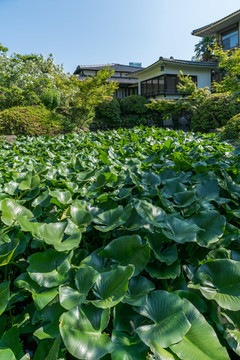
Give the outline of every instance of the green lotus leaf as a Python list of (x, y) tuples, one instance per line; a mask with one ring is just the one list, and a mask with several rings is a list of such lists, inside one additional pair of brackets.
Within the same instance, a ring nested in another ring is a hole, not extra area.
[(162, 192), (164, 196), (168, 198), (174, 196), (172, 195), (179, 192), (183, 192), (187, 191), (186, 187), (181, 183), (179, 178), (176, 177), (176, 174), (175, 177), (168, 179), (165, 180), (165, 184)]
[(33, 175), (32, 173), (28, 173), (25, 177), (20, 183), (18, 187), (21, 190), (31, 190), (37, 187), (40, 183), (40, 179), (38, 175), (37, 174)]
[(66, 191), (55, 190), (53, 191), (49, 189), (49, 195), (58, 200), (60, 204), (70, 204), (72, 201), (72, 196), (70, 192), (71, 191), (66, 190)]
[(127, 293), (121, 302), (136, 306), (142, 306), (146, 304), (147, 296), (147, 294), (151, 291), (155, 289), (155, 287), (154, 283), (146, 278), (146, 277), (140, 275), (130, 279)]
[(10, 296), (10, 290), (9, 285), (10, 287), (10, 282), (4, 282), (0, 284), (0, 316), (3, 313), (7, 306)]
[(135, 266), (135, 275), (141, 272), (145, 267), (149, 260), (150, 256), (150, 249), (147, 244), (143, 245), (142, 242), (141, 237), (137, 235), (131, 236), (126, 236), (118, 238), (110, 242), (99, 254), (101, 256), (112, 259), (118, 261), (120, 265), (125, 266), (131, 264)]
[(189, 322), (191, 323), (191, 327), (187, 333), (183, 336), (182, 340), (178, 343), (170, 346), (170, 349), (180, 357), (180, 359), (189, 360), (208, 360), (217, 358), (219, 360), (228, 360), (230, 359), (226, 350), (220, 343), (213, 328), (209, 324), (205, 319), (193, 305), (188, 301), (184, 299), (184, 310)]
[(51, 288), (63, 284), (68, 278), (68, 274), (70, 269), (69, 256), (68, 254), (48, 250), (43, 253), (35, 253), (29, 257), (29, 261), (30, 265), (27, 269), (28, 273), (32, 280), (36, 281), (39, 285), (47, 288)]
[[(96, 229), (103, 232), (107, 232), (112, 230), (122, 225), (128, 220), (130, 216), (132, 211), (130, 207), (124, 209), (122, 206), (118, 206), (118, 207), (114, 209), (108, 210), (98, 215), (94, 218), (93, 217), (93, 222), (100, 225), (95, 226)], [(101, 225), (103, 226), (98, 226)]]
[(102, 332), (107, 324), (106, 325), (106, 320), (102, 321), (103, 317), (109, 319), (109, 309), (104, 310), (91, 307), (89, 312), (81, 308), (76, 307), (71, 310), (63, 314), (60, 318), (60, 326), (59, 326), (62, 339), (69, 353), (78, 359), (85, 360), (96, 360), (101, 358), (105, 355), (112, 352), (114, 348), (114, 346), (110, 338), (107, 334), (102, 334)]
[(58, 294), (58, 289), (54, 288), (55, 289), (43, 290), (45, 291), (40, 291), (37, 293), (32, 293), (32, 297), (35, 305), (38, 310), (41, 310), (53, 300)]
[(142, 183), (145, 185), (152, 187), (159, 186), (161, 183), (161, 177), (160, 179), (159, 175), (155, 174), (151, 171), (147, 172), (145, 172), (142, 177)]
[(237, 261), (225, 259), (218, 259), (211, 262), (206, 263), (200, 266), (200, 267), (196, 273), (193, 280), (195, 284), (198, 284), (200, 290), (204, 297), (210, 300), (214, 300), (222, 307), (229, 310), (236, 311), (240, 311), (240, 263)]
[(17, 360), (13, 352), (11, 351), (13, 350), (7, 349), (0, 349), (0, 360)]
[(19, 240), (17, 236), (15, 237), (11, 238), (9, 242), (0, 244), (0, 266), (4, 266), (8, 264), (11, 260), (15, 252), (17, 247), (19, 244)]
[(152, 204), (145, 200), (138, 200), (134, 203), (134, 207), (139, 215), (144, 219), (145, 219), (145, 222), (157, 227), (161, 227), (161, 222), (165, 216), (165, 212), (160, 208), (156, 206), (152, 205)]
[(97, 249), (88, 256), (83, 259), (80, 264), (81, 267), (90, 267), (94, 269), (96, 271), (100, 273), (104, 272), (107, 270), (105, 269), (106, 263), (106, 259), (101, 256), (98, 255), (101, 249)]
[(18, 218), (18, 216), (23, 216), (27, 218), (27, 219), (31, 219), (34, 217), (33, 216), (32, 212), (23, 206), (18, 204), (16, 200), (11, 199), (7, 198), (9, 199), (5, 199), (0, 202), (0, 209), (2, 212), (2, 216), (1, 218), (4, 224), (8, 225), (6, 226), (11, 226)]
[[(10, 349), (14, 354), (17, 360), (20, 360), (24, 355), (23, 349), (22, 348), (22, 344), (19, 337), (19, 330), (17, 326), (15, 325), (14, 325), (4, 333), (0, 340), (0, 349)], [(0, 358), (1, 360), (1, 356)]]
[(197, 199), (196, 194), (195, 196), (195, 191), (191, 190), (192, 191), (186, 191), (180, 192), (173, 194), (174, 201), (181, 207), (187, 207), (193, 204)]
[(217, 179), (210, 179), (206, 180), (201, 182), (201, 183), (196, 185), (197, 194), (200, 199), (203, 199), (209, 201), (214, 200), (219, 198), (219, 187)]
[(100, 278), (98, 278), (93, 288), (94, 294), (101, 300), (93, 300), (92, 303), (97, 307), (105, 309), (114, 306), (121, 301), (127, 292), (129, 279), (133, 276), (134, 271), (134, 267), (131, 265), (124, 267), (119, 265), (116, 269), (102, 273), (101, 272)]
[(226, 329), (225, 336), (226, 339), (229, 345), (233, 350), (236, 354), (240, 356), (240, 336), (239, 329)]
[(75, 275), (75, 283), (78, 290), (81, 294), (86, 295), (95, 283), (100, 277), (100, 276), (99, 272), (95, 270), (91, 267), (87, 266), (84, 266), (80, 267)]
[(86, 296), (82, 294), (78, 293), (80, 292), (68, 286), (60, 285), (59, 290), (59, 301), (62, 307), (63, 307), (67, 310), (71, 310), (72, 308), (77, 306), (79, 305), (85, 300)]
[(156, 360), (175, 360), (179, 359), (179, 358), (171, 353), (165, 349), (164, 349), (161, 347), (156, 343), (150, 339), (149, 341), (151, 349), (154, 353)]
[(168, 265), (172, 264), (177, 260), (178, 256), (177, 245), (175, 244), (166, 247), (166, 243), (170, 243), (169, 239), (162, 234), (158, 233), (154, 233), (147, 236), (147, 240), (149, 244), (149, 245), (154, 252), (155, 257), (162, 262), (164, 262)]
[(116, 331), (112, 331), (112, 340), (115, 346), (115, 348), (111, 355), (112, 360), (141, 360), (146, 359), (147, 354), (148, 352), (148, 348), (140, 339), (136, 334), (132, 337), (124, 333)]
[(56, 245), (54, 244), (60, 245), (62, 239), (66, 228), (67, 224), (66, 222), (59, 222), (55, 223), (46, 223), (42, 224), (38, 227), (37, 234), (39, 239), (43, 239), (47, 244), (52, 245)]
[(183, 299), (186, 299), (192, 303), (197, 309), (200, 313), (203, 313), (207, 311), (207, 307), (206, 304), (203, 299), (198, 296), (197, 294), (192, 291), (188, 290), (179, 290), (175, 291), (175, 295), (176, 294)]
[(152, 320), (152, 324), (143, 326), (137, 328), (136, 332), (144, 343), (149, 346), (149, 342), (150, 340), (157, 343), (160, 347), (166, 348), (175, 343), (180, 341), (190, 328), (191, 326), (183, 311), (183, 301), (176, 295), (162, 290), (152, 292), (148, 295), (147, 304), (141, 307), (135, 307), (135, 310), (144, 316)]
[(177, 260), (177, 261), (170, 265), (164, 264), (166, 263), (161, 263), (158, 261), (154, 261), (153, 263), (149, 263), (146, 268), (146, 270), (150, 275), (152, 278), (163, 279), (174, 279), (179, 276), (180, 276), (181, 270), (181, 268), (179, 260)]
[(164, 223), (162, 225), (162, 231), (165, 236), (170, 239), (173, 240), (178, 243), (182, 244), (186, 242), (196, 242), (197, 240), (197, 234), (200, 229), (197, 225), (192, 223), (189, 221), (184, 219), (180, 219), (174, 216), (167, 216), (165, 219)]
[(77, 226), (84, 228), (89, 224), (90, 224), (93, 219), (92, 215), (87, 211), (81, 208), (76, 204), (72, 204), (71, 208), (70, 209), (72, 220)]
[(135, 330), (140, 326), (147, 325), (153, 323), (148, 318), (144, 317), (135, 311), (134, 310), (133, 306), (131, 306), (125, 303), (121, 302), (120, 302), (113, 308), (114, 314), (114, 318), (113, 322), (114, 328), (117, 331), (121, 331), (126, 332), (131, 335), (135, 335)]
[(26, 272), (24, 273), (23, 273), (15, 279), (14, 283), (14, 287), (15, 286), (19, 288), (22, 288), (32, 293), (38, 293), (40, 288), (40, 287), (36, 282), (32, 280), (27, 272)]
[(198, 231), (197, 237), (197, 241), (200, 246), (207, 246), (218, 241), (219, 239), (223, 234), (226, 223), (226, 218), (218, 213), (217, 211), (211, 210), (209, 211), (202, 211), (192, 217), (192, 221), (199, 227), (203, 230)]

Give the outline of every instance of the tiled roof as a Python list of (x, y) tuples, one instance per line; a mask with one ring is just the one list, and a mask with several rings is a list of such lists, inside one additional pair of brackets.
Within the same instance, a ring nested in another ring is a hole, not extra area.
[(176, 63), (190, 65), (194, 66), (209, 67), (216, 66), (219, 64), (216, 62), (205, 62), (201, 61), (183, 60), (171, 58), (166, 58), (160, 57), (158, 61), (166, 62), (171, 63)]
[(240, 20), (240, 9), (234, 12), (229, 15), (226, 16), (221, 19), (211, 23), (210, 24), (197, 29), (192, 31), (192, 35), (199, 35), (196, 33), (204, 32), (204, 30), (205, 30), (216, 27), (218, 24), (231, 19), (239, 18)]
[(137, 70), (144, 69), (141, 67), (132, 66), (119, 64), (113, 63), (109, 63), (111, 64), (93, 65), (79, 65), (76, 69), (74, 73), (75, 74), (77, 74), (83, 70), (93, 70), (97, 71), (107, 67), (111, 67), (109, 68), (116, 70), (114, 71), (130, 72), (134, 72)]
[[(114, 76), (110, 78), (109, 77), (108, 81), (114, 81), (119, 83), (120, 84), (136, 84), (138, 80), (136, 79), (138, 78), (128, 77), (119, 77), (115, 76), (114, 78)], [(83, 76), (82, 75), (77, 78), (80, 80), (86, 80), (87, 76), (88, 77), (87, 75)]]
[(169, 63), (170, 64), (175, 64), (192, 66), (199, 67), (209, 67), (207, 68), (217, 67), (219, 63), (215, 62), (206, 62), (198, 61), (186, 60), (182, 60), (178, 59), (170, 58), (159, 57), (159, 60), (158, 60), (149, 66), (143, 69), (139, 70), (135, 72), (130, 75), (126, 75), (129, 77), (130, 76), (136, 76), (140, 73), (144, 72), (144, 71), (149, 69), (157, 65)]

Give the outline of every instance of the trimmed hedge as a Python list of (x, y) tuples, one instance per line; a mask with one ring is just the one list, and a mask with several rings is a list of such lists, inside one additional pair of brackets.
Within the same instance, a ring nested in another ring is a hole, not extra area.
[(193, 131), (208, 132), (209, 130), (218, 128), (224, 126), (232, 117), (240, 112), (240, 102), (239, 102), (227, 93), (221, 93), (219, 94), (212, 94), (206, 97), (202, 102), (196, 109), (191, 119), (191, 128)]
[(227, 140), (236, 139), (240, 139), (240, 113), (230, 119), (224, 128), (224, 129), (221, 135), (223, 139)]
[(148, 100), (144, 97), (139, 95), (131, 95), (122, 99), (121, 99), (120, 103), (123, 115), (136, 115), (134, 114), (141, 115), (146, 114), (148, 111), (147, 107), (144, 105), (148, 104)]
[(37, 106), (36, 107), (30, 106), (28, 107), (14, 107), (4, 110), (0, 112), (0, 134), (7, 135), (27, 135), (31, 136), (46, 135), (53, 135), (61, 132), (62, 128), (62, 123), (58, 116), (52, 113), (48, 110), (46, 108)]
[(115, 98), (108, 98), (102, 103), (97, 107), (96, 112), (96, 118), (95, 116), (96, 121), (102, 125), (112, 125), (120, 122), (121, 120), (121, 111), (119, 101)]

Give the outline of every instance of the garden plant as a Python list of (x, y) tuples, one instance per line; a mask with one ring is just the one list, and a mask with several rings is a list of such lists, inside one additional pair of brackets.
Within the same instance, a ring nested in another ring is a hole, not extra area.
[(52, 138), (47, 136), (19, 138), (14, 144), (2, 143), (0, 147), (0, 360), (7, 360), (108, 360), (143, 360), (147, 359), (192, 360), (230, 360), (240, 356), (240, 255), (239, 234), (240, 212), (240, 149), (223, 142), (214, 134), (204, 135), (152, 128), (136, 127), (130, 130), (122, 129), (106, 132), (71, 134)]

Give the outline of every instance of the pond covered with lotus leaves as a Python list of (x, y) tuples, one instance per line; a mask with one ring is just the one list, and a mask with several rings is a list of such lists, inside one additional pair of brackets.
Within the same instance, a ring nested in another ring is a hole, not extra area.
[(131, 130), (121, 129), (115, 131), (73, 134), (55, 137), (20, 138), (13, 144), (0, 144), (0, 359), (23, 360), (54, 360), (61, 359), (112, 360), (179, 359), (190, 360), (231, 359), (240, 354), (240, 248), (239, 241), (240, 205), (240, 149), (219, 141), (215, 134), (204, 135), (152, 128), (137, 127)]

